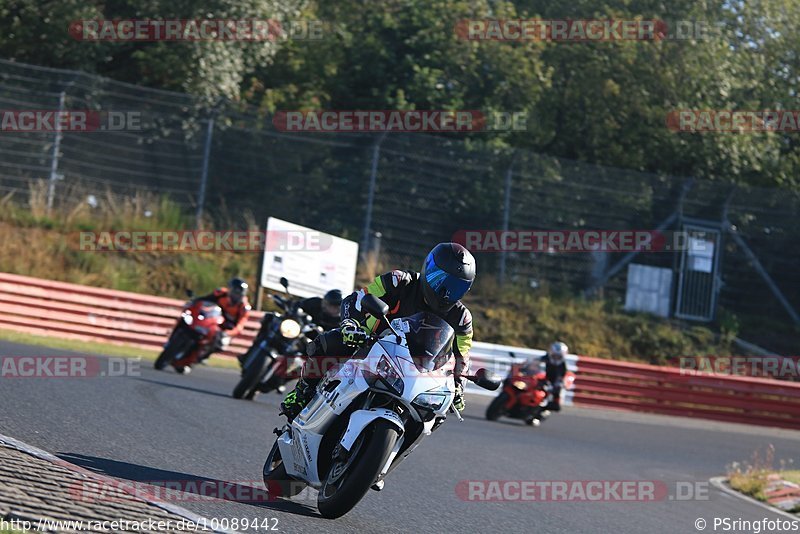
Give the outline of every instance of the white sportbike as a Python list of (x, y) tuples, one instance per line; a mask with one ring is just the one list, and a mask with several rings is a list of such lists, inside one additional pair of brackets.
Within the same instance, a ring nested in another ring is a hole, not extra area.
[[(449, 409), (461, 420), (457, 411), (451, 408), (456, 388), (452, 372), (443, 369), (452, 357), (453, 329), (443, 320), (432, 313), (422, 312), (388, 322), (385, 316), (389, 307), (372, 294), (362, 298), (362, 309), (374, 317), (382, 317), (389, 328), (371, 339), (349, 360), (328, 372), (318, 385), (315, 396), (291, 424), (275, 430), (278, 437), (267, 458), (263, 470), (264, 481), (271, 495), (295, 496), (308, 486), (318, 489), (318, 509), (325, 518), (337, 518), (349, 512), (363, 497), (370, 488), (381, 490), (386, 476), (444, 421)], [(483, 388), (493, 390), (499, 388), (499, 381), (489, 379), (481, 369), (470, 380)]]

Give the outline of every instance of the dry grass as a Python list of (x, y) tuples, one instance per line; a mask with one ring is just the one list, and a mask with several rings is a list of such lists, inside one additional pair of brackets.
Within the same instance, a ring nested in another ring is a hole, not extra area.
[(749, 462), (740, 463), (736, 462), (729, 466), (727, 475), (730, 486), (734, 489), (761, 501), (766, 501), (765, 491), (768, 485), (768, 477), (773, 474), (777, 474), (784, 480), (800, 484), (800, 470), (786, 469), (793, 464), (793, 460), (780, 460), (778, 467), (775, 467), (775, 448), (769, 444), (762, 453), (759, 449), (754, 451)]
[[(48, 216), (46, 208), (46, 182), (32, 182), (26, 203), (7, 195), (0, 203), (0, 271), (82, 284), (179, 298), (183, 298), (188, 287), (198, 292), (209, 291), (234, 275), (255, 281), (260, 254), (252, 252), (189, 253), (185, 252), (99, 252), (79, 250), (76, 239), (70, 239), (71, 232), (121, 230), (192, 229), (195, 221), (193, 215), (167, 199), (144, 193), (121, 197), (108, 189), (97, 198), (94, 207), (87, 202), (88, 189), (73, 185), (59, 189), (59, 203)], [(628, 314), (611, 302), (549, 293), (546, 288), (533, 293), (528, 288), (498, 287), (491, 277), (484, 277), (465, 301), (473, 312), (477, 340), (520, 346), (545, 347), (556, 339), (564, 339), (576, 353), (608, 358), (633, 360), (662, 364), (672, 357), (730, 353), (730, 347), (717, 341), (710, 329), (697, 327), (684, 330), (681, 325), (642, 314)], [(358, 282), (362, 284), (399, 265), (388, 265), (374, 253), (359, 265)], [(225, 228), (261, 229), (251, 212), (224, 223)]]

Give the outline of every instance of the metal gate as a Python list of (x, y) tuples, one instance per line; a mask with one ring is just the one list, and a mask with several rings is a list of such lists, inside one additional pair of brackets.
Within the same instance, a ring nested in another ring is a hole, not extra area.
[(700, 321), (709, 321), (714, 320), (719, 289), (719, 268), (721, 252), (721, 232), (719, 226), (712, 223), (697, 222), (683, 225), (682, 242), (675, 313), (675, 317)]

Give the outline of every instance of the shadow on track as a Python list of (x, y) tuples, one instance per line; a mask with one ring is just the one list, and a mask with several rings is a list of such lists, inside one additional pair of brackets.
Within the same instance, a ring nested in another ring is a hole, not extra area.
[(232, 399), (231, 394), (224, 394), (199, 388), (162, 381), (139, 377), (136, 377), (135, 380), (164, 386), (174, 388), (220, 397), (228, 399)]
[[(257, 486), (226, 481), (160, 469), (109, 459), (73, 453), (58, 453), (59, 458), (99, 474), (146, 484), (153, 487), (153, 491), (157, 496), (159, 488), (163, 495), (174, 495), (172, 501), (164, 499), (171, 504), (181, 505), (181, 501), (199, 502), (208, 499), (222, 500), (309, 517), (320, 517), (315, 508), (295, 501), (271, 498), (267, 496), (262, 485)], [(139, 488), (145, 493), (146, 488)]]
[(517, 420), (513, 420), (508, 418), (502, 418), (495, 421), (491, 421), (487, 420), (484, 416), (471, 415), (467, 414), (462, 414), (463, 419), (468, 419), (480, 421), (491, 424), (499, 424), (508, 425), (519, 428), (526, 428), (527, 426), (522, 422)]

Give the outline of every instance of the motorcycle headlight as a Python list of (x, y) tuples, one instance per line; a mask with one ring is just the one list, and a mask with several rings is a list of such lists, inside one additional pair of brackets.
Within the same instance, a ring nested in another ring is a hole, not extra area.
[(372, 387), (376, 385), (379, 379), (393, 390), (396, 394), (401, 395), (404, 389), (404, 384), (401, 376), (392, 365), (386, 356), (382, 356), (378, 364), (375, 369), (375, 373), (364, 371), (364, 377), (367, 383)]
[(280, 333), (284, 338), (288, 339), (292, 339), (297, 338), (300, 334), (301, 328), (300, 324), (296, 321), (292, 319), (284, 319), (280, 325)]
[(527, 383), (523, 381), (514, 381), (512, 385), (517, 389), (522, 390), (526, 390), (527, 388)]
[(190, 312), (187, 311), (182, 313), (182, 319), (186, 325), (191, 326), (193, 322), (193, 318)]
[(415, 397), (411, 404), (421, 408), (432, 411), (439, 411), (448, 399), (448, 395), (441, 393), (421, 393)]

